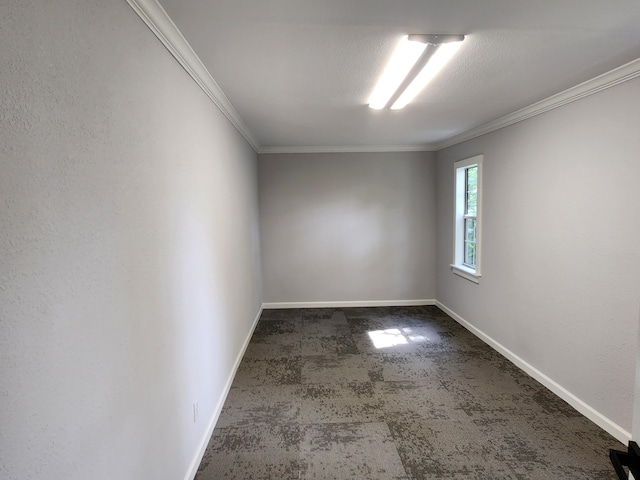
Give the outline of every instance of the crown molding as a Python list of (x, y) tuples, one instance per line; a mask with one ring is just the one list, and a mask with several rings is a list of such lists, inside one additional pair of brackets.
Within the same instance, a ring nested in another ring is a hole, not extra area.
[(612, 87), (640, 76), (640, 58), (561, 92), (536, 103), (490, 122), (477, 127), (438, 143), (434, 144), (435, 150), (440, 150), (506, 127), (591, 95)]
[(304, 154), (327, 153), (374, 153), (397, 152), (429, 152), (436, 151), (433, 145), (385, 145), (363, 146), (304, 146), (294, 147), (290, 146), (274, 147), (263, 147), (258, 150), (258, 154)]
[(257, 152), (259, 148), (259, 144), (217, 83), (174, 23), (160, 4), (155, 0), (125, 0), (132, 8), (193, 79), (252, 147)]

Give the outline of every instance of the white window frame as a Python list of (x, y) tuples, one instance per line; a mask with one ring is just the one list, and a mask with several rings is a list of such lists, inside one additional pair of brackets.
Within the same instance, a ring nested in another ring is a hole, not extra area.
[[(454, 254), (453, 263), (450, 265), (453, 273), (462, 277), (475, 283), (479, 283), (481, 275), (481, 239), (482, 223), (481, 219), (482, 211), (482, 173), (483, 155), (478, 155), (470, 158), (454, 162), (454, 241), (453, 250)], [(465, 211), (466, 193), (466, 169), (477, 165), (477, 198), (476, 221), (476, 262), (475, 269), (464, 264)]]

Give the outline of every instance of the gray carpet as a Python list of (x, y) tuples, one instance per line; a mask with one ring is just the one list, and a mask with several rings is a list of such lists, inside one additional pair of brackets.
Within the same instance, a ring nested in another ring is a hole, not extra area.
[(455, 322), (436, 307), (369, 308), (265, 310), (251, 340), (197, 474), (196, 480), (245, 479), (617, 479), (608, 459), (608, 449), (625, 447)]

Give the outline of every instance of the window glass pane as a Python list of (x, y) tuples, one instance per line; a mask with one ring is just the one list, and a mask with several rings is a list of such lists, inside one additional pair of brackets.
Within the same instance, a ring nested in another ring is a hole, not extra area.
[(465, 169), (465, 213), (469, 215), (476, 216), (477, 214), (477, 175), (478, 167), (476, 166)]
[(464, 220), (464, 226), (465, 230), (464, 235), (464, 259), (463, 263), (468, 266), (475, 268), (476, 264), (476, 231), (477, 223), (476, 219), (472, 218), (468, 218)]
[(474, 242), (475, 244), (476, 238), (476, 219), (474, 219), (468, 218), (470, 219), (465, 219), (465, 241), (470, 242)]
[(475, 192), (468, 192), (467, 195), (466, 209), (465, 214), (473, 216), (477, 216), (477, 193)]
[(477, 172), (478, 168), (477, 166), (473, 166), (466, 169), (467, 175), (467, 184), (469, 188), (467, 189), (470, 191), (474, 191), (474, 193), (477, 189)]
[(464, 264), (471, 267), (475, 267), (476, 263), (476, 243), (466, 242), (465, 245), (465, 255)]

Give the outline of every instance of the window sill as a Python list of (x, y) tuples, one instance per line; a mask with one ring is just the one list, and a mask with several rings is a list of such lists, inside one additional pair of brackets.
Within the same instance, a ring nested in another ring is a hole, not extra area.
[(461, 265), (451, 264), (451, 268), (453, 273), (466, 279), (474, 283), (479, 284), (481, 275), (477, 271)]

